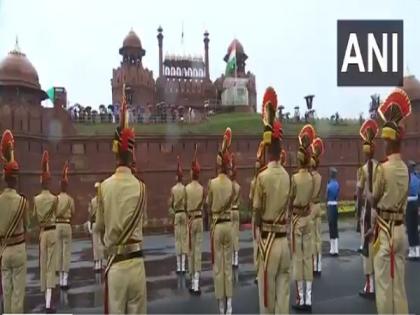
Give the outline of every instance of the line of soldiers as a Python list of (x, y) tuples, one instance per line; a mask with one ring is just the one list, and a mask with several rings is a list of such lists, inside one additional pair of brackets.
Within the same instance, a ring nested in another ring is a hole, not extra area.
[(29, 211), (29, 203), (26, 197), (16, 192), (19, 172), (19, 166), (14, 153), (14, 138), (11, 130), (7, 130), (2, 134), (1, 149), (2, 157), (4, 164), (4, 177), (7, 187), (0, 196), (0, 207), (2, 211), (2, 218), (0, 226), (1, 245), (0, 249), (4, 313), (23, 313), (23, 309), (26, 283), (26, 265), (27, 261), (25, 241), (25, 232), (34, 226), (33, 221), (36, 221), (39, 228), (39, 266), (41, 291), (45, 293), (45, 313), (54, 313), (51, 303), (53, 289), (57, 284), (56, 274), (58, 274), (60, 287), (65, 290), (69, 288), (68, 279), (71, 251), (72, 232), (71, 227), (71, 219), (75, 210), (73, 198), (67, 194), (68, 180), (68, 162), (65, 163), (62, 177), (60, 181), (61, 191), (57, 196), (51, 193), (49, 189), (51, 181), (48, 152), (44, 151), (41, 162), (42, 172), (40, 180), (42, 190), (33, 200), (33, 210)]
[[(296, 283), (297, 301), (293, 307), (299, 311), (312, 311), (312, 275), (321, 271), (319, 210), (321, 177), (316, 171), (324, 148), (312, 125), (305, 125), (298, 135), (299, 147), (297, 154), (298, 171), (290, 177), (284, 167), (285, 154), (282, 150), (282, 125), (275, 117), (277, 106), (277, 96), (273, 88), (268, 88), (264, 94), (262, 115), (264, 127), (263, 139), (257, 154), (258, 167), (251, 191), (258, 285), (261, 313), (289, 313), (290, 275)], [(365, 219), (364, 235), (370, 248), (368, 259), (373, 259), (377, 308), (379, 313), (408, 313), (408, 308), (404, 282), (406, 238), (403, 219), (407, 203), (409, 172), (399, 153), (404, 132), (399, 123), (411, 113), (411, 105), (408, 97), (403, 90), (395, 90), (377, 110), (385, 122), (381, 134), (386, 144), (387, 161), (373, 165), (368, 162), (373, 156), (374, 125), (362, 127), (361, 136), (371, 149), (364, 148), (368, 158), (367, 177), (360, 172), (358, 185), (370, 207), (365, 206)], [(118, 164), (114, 174), (96, 186), (98, 194), (91, 203), (91, 230), (104, 246), (107, 262), (105, 268), (105, 313), (146, 314), (147, 296), (143, 254), (143, 223), (147, 218), (147, 193), (145, 184), (136, 177), (134, 130), (128, 127), (127, 106), (124, 88), (120, 123), (114, 134), (113, 149)], [(202, 187), (198, 182), (200, 169), (195, 152), (192, 164), (192, 182), (172, 192), (170, 205), (178, 222), (188, 222), (188, 251), (181, 244), (178, 253), (181, 271), (185, 270), (185, 255), (190, 254), (191, 292), (199, 295), (199, 274), (201, 270), (202, 209), (205, 200), (211, 216), (210, 239), (215, 291), (221, 314), (232, 314), (232, 265), (235, 261), (233, 223), (233, 213), (237, 209), (239, 189), (235, 182), (235, 162), (231, 151), (232, 131), (227, 127), (216, 159), (217, 176), (209, 181), (206, 199)], [(26, 270), (25, 231), (30, 222), (27, 199), (16, 192), (19, 167), (14, 155), (14, 140), (11, 131), (6, 131), (2, 136), (1, 151), (4, 162), (4, 178), (8, 187), (0, 196), (0, 206), (5, 219), (0, 221), (1, 249), (5, 312), (23, 312)], [(41, 193), (34, 198), (34, 211), (40, 225), (40, 252), (41, 290), (45, 292), (46, 312), (52, 312), (51, 293), (56, 284), (55, 273), (60, 270), (60, 285), (67, 288), (69, 235), (68, 223), (74, 210), (74, 202), (65, 192), (68, 183), (66, 166), (61, 181), (61, 195), (55, 196), (48, 191), (51, 180), (48, 152), (44, 152), (42, 160)], [(100, 269), (101, 254), (96, 256), (95, 269)], [(62, 245), (57, 246), (57, 239), (63, 239)], [(62, 253), (56, 254), (57, 249), (62, 247)], [(60, 266), (55, 261), (59, 256)]]

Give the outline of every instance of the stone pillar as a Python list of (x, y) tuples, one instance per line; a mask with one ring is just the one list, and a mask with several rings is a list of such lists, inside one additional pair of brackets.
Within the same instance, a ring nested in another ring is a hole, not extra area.
[(209, 72), (209, 37), (208, 39), (209, 34), (208, 31), (205, 31), (204, 35), (204, 39), (205, 57), (205, 75), (206, 79), (210, 79)]
[(159, 52), (159, 77), (163, 77), (163, 36), (162, 32), (163, 30), (161, 26), (160, 25), (157, 31), (158, 31), (157, 40), (158, 38)]

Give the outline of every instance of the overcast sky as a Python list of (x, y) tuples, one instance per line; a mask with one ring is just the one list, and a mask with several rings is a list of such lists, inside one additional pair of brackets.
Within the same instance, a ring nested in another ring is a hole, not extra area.
[[(17, 34), (20, 47), (37, 69), (43, 90), (57, 85), (66, 87), (70, 103), (77, 102), (95, 107), (102, 103), (111, 104), (111, 90), (110, 81), (113, 69), (119, 65), (121, 58), (118, 52), (124, 38), (132, 27), (139, 36), (147, 55), (143, 59), (143, 65), (152, 70), (156, 79), (158, 72), (157, 26), (162, 25), (164, 32), (164, 52), (176, 54), (203, 54), (203, 32), (207, 29), (210, 34), (210, 78), (214, 80), (226, 69), (223, 59), (229, 44), (235, 37), (239, 39), (248, 55), (247, 68), (256, 75), (259, 105), (265, 88), (271, 84), (277, 91), (279, 100), (290, 112), (295, 105), (305, 106), (303, 95), (315, 93), (314, 106), (320, 116), (330, 115), (338, 110), (345, 116), (357, 117), (360, 112), (367, 111), (370, 95), (375, 92), (385, 95), (389, 88), (359, 88), (337, 87), (336, 76), (336, 37), (337, 19), (404, 19), (404, 69), (420, 77), (420, 0), (335, 1), (329, 0), (306, 1), (300, 0), (277, 1), (175, 0), (122, 1), (88, 0), (59, 1), (55, 0), (0, 0), (0, 55), (2, 59), (14, 47)], [(181, 45), (182, 24), (184, 24), (184, 45)]]

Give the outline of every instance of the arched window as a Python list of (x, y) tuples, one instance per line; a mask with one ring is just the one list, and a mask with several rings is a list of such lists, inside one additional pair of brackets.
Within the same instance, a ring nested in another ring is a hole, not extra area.
[(204, 77), (204, 73), (203, 69), (199, 69), (198, 73), (199, 71), (199, 77)]
[(193, 73), (192, 69), (190, 68), (188, 68), (188, 76), (191, 77), (192, 77)]
[(183, 76), (186, 77), (188, 76), (188, 72), (186, 68), (183, 68)]
[(176, 72), (175, 67), (171, 67), (171, 75), (174, 76), (176, 75)]
[(198, 75), (197, 70), (195, 67), (193, 70), (193, 77), (197, 77)]
[(170, 68), (169, 67), (165, 67), (165, 75), (168, 76), (170, 75)]
[(182, 76), (181, 68), (179, 67), (177, 67), (177, 76)]

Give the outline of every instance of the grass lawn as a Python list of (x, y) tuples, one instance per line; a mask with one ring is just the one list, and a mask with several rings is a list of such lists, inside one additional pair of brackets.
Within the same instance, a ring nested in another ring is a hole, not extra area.
[[(174, 124), (170, 123), (166, 124), (135, 124), (134, 127), (137, 135), (219, 135), (223, 133), (226, 127), (230, 126), (234, 134), (239, 135), (258, 135), (262, 133), (263, 128), (260, 114), (244, 113), (227, 113), (210, 117), (208, 121), (192, 124)], [(338, 125), (334, 125), (325, 119), (318, 119), (314, 124), (318, 134), (321, 136), (332, 135), (357, 135), (360, 126), (357, 120), (346, 120)], [(76, 123), (75, 126), (79, 135), (108, 135), (114, 133), (114, 125), (107, 123)], [(286, 121), (283, 125), (285, 135), (296, 135), (304, 123), (287, 123)]]

